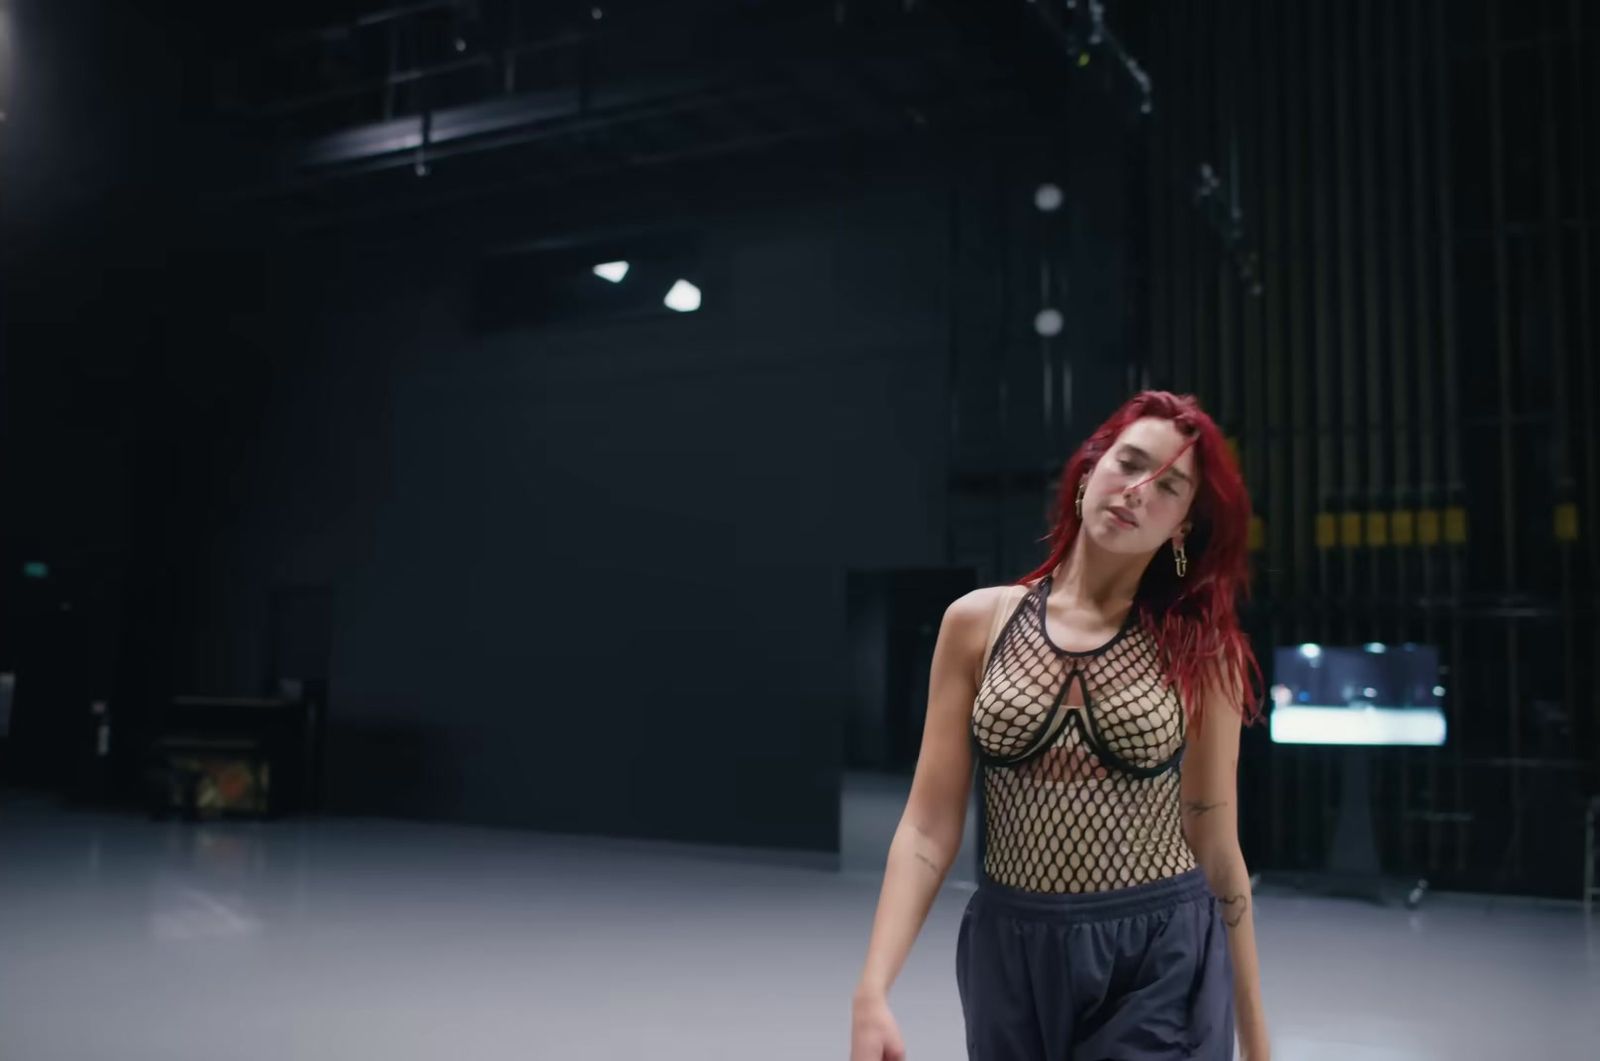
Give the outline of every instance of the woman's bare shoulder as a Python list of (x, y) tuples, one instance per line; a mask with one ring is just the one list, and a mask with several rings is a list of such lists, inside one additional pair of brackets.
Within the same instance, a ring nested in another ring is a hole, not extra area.
[(1019, 587), (1011, 584), (981, 587), (970, 591), (954, 601), (947, 608), (947, 621), (955, 624), (962, 630), (970, 630), (980, 637), (985, 633), (996, 608), (1007, 595), (1015, 594)]
[(948, 606), (944, 620), (945, 630), (953, 643), (960, 665), (972, 675), (974, 683), (978, 683), (980, 663), (986, 656), (988, 635), (997, 609), (1003, 605), (1007, 595), (1016, 593), (1017, 589), (1015, 585), (998, 585), (977, 588), (963, 595)]

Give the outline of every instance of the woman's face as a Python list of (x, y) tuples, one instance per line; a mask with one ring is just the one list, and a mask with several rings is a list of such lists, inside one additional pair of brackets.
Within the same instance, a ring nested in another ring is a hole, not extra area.
[[(1129, 425), (1090, 472), (1082, 506), (1084, 530), (1099, 547), (1117, 554), (1152, 554), (1168, 539), (1181, 543), (1198, 483), (1198, 472), (1193, 448), (1171, 420), (1146, 416)], [(1171, 466), (1154, 479), (1150, 478), (1171, 461)]]

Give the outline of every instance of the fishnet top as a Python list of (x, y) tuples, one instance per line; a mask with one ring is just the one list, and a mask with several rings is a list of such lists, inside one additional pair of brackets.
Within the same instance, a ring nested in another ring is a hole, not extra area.
[(1053, 645), (1043, 622), (1052, 579), (1047, 576), (1026, 593), (996, 639), (974, 706), (972, 729), (983, 778), (987, 876), (999, 884), (1038, 892), (1079, 893), (1121, 888), (1174, 876), (1197, 865), (1182, 835), (1179, 780), (1185, 725), (1180, 699), (1163, 681), (1157, 645), (1132, 613), (1120, 633), (1092, 652), (1068, 652)]

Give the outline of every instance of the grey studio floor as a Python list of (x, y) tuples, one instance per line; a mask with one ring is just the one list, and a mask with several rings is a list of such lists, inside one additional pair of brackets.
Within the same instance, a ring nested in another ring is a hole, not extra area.
[[(10, 798), (0, 815), (0, 1059), (7, 1061), (235, 1061), (412, 1059), (841, 1059), (847, 1056), (848, 999), (873, 913), (882, 849), (904, 793), (895, 783), (855, 777), (846, 791), (841, 867), (724, 851), (540, 835), (518, 831), (352, 819), (190, 825), (70, 812)], [(1287, 893), (1258, 896), (1258, 930), (1277, 1059), (1285, 1061), (1596, 1057), (1600, 1038), (1600, 929), (1586, 922), (1579, 905), (1436, 894), (1417, 912)], [(965, 1056), (952, 968), (956, 928), (970, 885), (947, 886), (891, 998), (914, 1061), (957, 1061)]]

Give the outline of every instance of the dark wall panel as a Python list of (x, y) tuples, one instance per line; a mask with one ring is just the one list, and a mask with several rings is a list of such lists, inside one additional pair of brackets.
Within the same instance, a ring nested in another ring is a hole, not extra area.
[(217, 487), (230, 506), (190, 622), (185, 673), (201, 684), (258, 682), (265, 644), (257, 633), (273, 584), (331, 584), (335, 595), (328, 792), (335, 808), (526, 825), (550, 829), (831, 850), (835, 847), (846, 673), (845, 570), (943, 562), (946, 406), (941, 301), (946, 265), (943, 191), (900, 188), (833, 205), (714, 222), (706, 234), (706, 306), (698, 315), (578, 329), (475, 334), (470, 328), (471, 270), (447, 256), (417, 264), (355, 260), (316, 268), (300, 340), (257, 411), (259, 439)]

